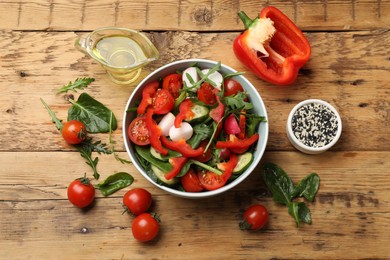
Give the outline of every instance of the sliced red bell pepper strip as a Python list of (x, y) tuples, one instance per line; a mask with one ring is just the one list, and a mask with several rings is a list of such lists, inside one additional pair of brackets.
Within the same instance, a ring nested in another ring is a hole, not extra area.
[(241, 139), (245, 138), (246, 132), (246, 115), (245, 117), (246, 111), (244, 110), (243, 109), (240, 113), (239, 119), (239, 123), (237, 124), (239, 124), (240, 132), (241, 133), (237, 134), (237, 137)]
[(192, 101), (190, 99), (186, 99), (180, 104), (179, 109), (179, 114), (175, 117), (174, 126), (177, 128), (179, 128), (183, 120), (188, 120), (192, 119), (195, 115), (192, 111), (191, 108), (193, 105)]
[(182, 154), (183, 156), (188, 157), (196, 157), (202, 155), (204, 151), (205, 150), (201, 147), (194, 149), (183, 139), (182, 139), (178, 141), (172, 141), (163, 135), (161, 137), (161, 141), (163, 145), (169, 149), (176, 151)]
[(181, 157), (174, 157), (169, 159), (169, 162), (172, 166), (172, 170), (165, 174), (165, 178), (168, 180), (169, 180), (177, 176), (184, 165), (189, 159), (183, 156)]
[(144, 88), (142, 92), (142, 99), (137, 109), (137, 113), (138, 115), (146, 113), (145, 112), (147, 107), (153, 103), (153, 96), (156, 92), (159, 86), (159, 82), (158, 81), (154, 81), (152, 82), (147, 84)]
[(145, 121), (147, 130), (148, 128), (149, 133), (151, 133), (149, 137), (151, 146), (161, 154), (163, 155), (167, 155), (168, 154), (168, 150), (163, 147), (161, 143), (160, 138), (162, 135), (162, 131), (161, 129), (153, 119), (153, 113), (154, 113), (153, 109), (149, 108), (146, 113), (146, 117)]
[(255, 134), (248, 138), (240, 139), (234, 136), (230, 139), (232, 140), (224, 141), (218, 141), (216, 144), (216, 149), (224, 149), (222, 148), (235, 149), (246, 148), (253, 144), (258, 140), (260, 134), (256, 133)]
[(288, 85), (293, 83), (297, 78), (299, 69), (308, 61), (311, 54), (311, 48), (309, 42), (302, 32), (288, 17), (275, 7), (267, 6), (260, 13), (259, 17), (252, 20), (243, 12), (239, 12), (239, 16), (243, 22), (246, 30), (234, 40), (233, 49), (237, 58), (247, 67), (259, 77), (271, 83), (279, 85)]
[(223, 118), (225, 110), (225, 108), (224, 104), (220, 101), (220, 97), (217, 95), (216, 94), (217, 103), (218, 101), (218, 106), (214, 108), (209, 112), (209, 116), (217, 123)]

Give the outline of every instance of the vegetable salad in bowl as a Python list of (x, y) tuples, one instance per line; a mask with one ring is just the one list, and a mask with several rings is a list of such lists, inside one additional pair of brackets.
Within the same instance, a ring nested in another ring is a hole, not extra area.
[(170, 63), (160, 68), (145, 78), (136, 88), (129, 99), (127, 104), (123, 122), (123, 131), (126, 149), (134, 165), (146, 179), (162, 189), (180, 197), (193, 198), (202, 198), (219, 194), (235, 186), (247, 177), (253, 170), (259, 162), (264, 152), (268, 137), (267, 113), (263, 101), (254, 86), (240, 73), (227, 66), (215, 61), (196, 59), (191, 59)]

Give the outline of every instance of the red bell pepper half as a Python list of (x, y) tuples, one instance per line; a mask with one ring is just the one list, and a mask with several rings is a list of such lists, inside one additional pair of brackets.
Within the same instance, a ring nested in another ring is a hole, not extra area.
[(189, 159), (185, 157), (181, 156), (183, 157), (174, 157), (169, 159), (169, 162), (172, 166), (172, 170), (167, 173), (164, 175), (167, 180), (169, 180), (177, 176), (184, 165)]
[(153, 109), (149, 108), (146, 113), (146, 117), (145, 121), (147, 130), (148, 128), (149, 133), (153, 133), (149, 136), (151, 146), (161, 154), (163, 155), (167, 155), (168, 154), (168, 150), (163, 147), (160, 138), (162, 135), (162, 131), (161, 129), (153, 119), (153, 113), (154, 113)]
[(311, 48), (307, 39), (299, 28), (284, 14), (278, 9), (271, 6), (266, 6), (260, 13), (259, 17), (252, 20), (242, 11), (238, 13), (245, 26), (245, 31), (234, 40), (233, 49), (237, 58), (247, 67), (259, 77), (273, 84), (280, 85), (288, 85), (293, 83), (297, 78), (299, 69), (308, 61), (311, 54)]
[(142, 92), (142, 99), (140, 104), (137, 109), (137, 114), (140, 115), (145, 113), (147, 107), (153, 103), (153, 96), (156, 92), (159, 86), (159, 82), (157, 81), (153, 81), (145, 86)]
[(205, 150), (201, 147), (197, 148), (198, 149), (194, 149), (183, 139), (182, 139), (178, 141), (172, 141), (170, 140), (166, 137), (162, 135), (161, 137), (161, 141), (163, 145), (169, 149), (176, 151), (182, 154), (183, 156), (188, 157), (194, 157), (201, 156)]

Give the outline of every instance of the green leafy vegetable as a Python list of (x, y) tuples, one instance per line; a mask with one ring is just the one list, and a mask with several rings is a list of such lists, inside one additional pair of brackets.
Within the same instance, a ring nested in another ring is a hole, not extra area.
[(284, 170), (275, 164), (271, 163), (266, 163), (263, 169), (262, 176), (266, 185), (272, 194), (275, 202), (286, 205), (289, 213), (295, 220), (297, 227), (299, 227), (302, 221), (309, 224), (312, 222), (310, 210), (304, 202), (294, 201), (293, 200), (298, 197), (303, 197), (310, 201), (313, 201), (319, 187), (319, 176), (315, 173), (310, 174), (300, 181), (298, 185), (294, 186), (293, 182)]
[(70, 101), (73, 105), (68, 111), (68, 121), (73, 120), (78, 120), (82, 122), (86, 125), (87, 131), (91, 133), (105, 133), (111, 130), (116, 130), (117, 126), (117, 121), (114, 115), (111, 119), (112, 111), (110, 110), (100, 102), (96, 100), (86, 93), (82, 93), (76, 102), (70, 99)]
[(229, 107), (234, 110), (239, 109), (249, 110), (253, 108), (253, 104), (244, 100), (247, 98), (247, 94), (244, 92), (238, 92), (237, 94), (230, 96), (225, 97), (224, 100), (225, 104)]
[(56, 124), (56, 128), (59, 130), (61, 130), (63, 126), (62, 121), (63, 120), (58, 119), (58, 118), (55, 114), (46, 103), (41, 97), (40, 99), (41, 101), (48, 112), (52, 119), (52, 122)]
[(194, 149), (198, 148), (199, 144), (203, 141), (209, 138), (210, 138), (213, 133), (213, 129), (212, 129), (208, 126), (205, 124), (198, 124), (193, 127), (194, 135), (188, 140), (188, 144), (190, 144), (193, 149)]
[(115, 158), (117, 160), (123, 164), (128, 164), (132, 163), (130, 161), (120, 157), (117, 153), (115, 149), (115, 142), (112, 137), (112, 133), (113, 131), (111, 127), (112, 125), (112, 121), (114, 117), (114, 114), (111, 112), (109, 124), (109, 142), (111, 147), (111, 151)]
[(246, 131), (248, 136), (252, 136), (256, 131), (256, 129), (260, 122), (267, 122), (266, 118), (263, 116), (250, 115), (246, 114), (246, 119), (247, 117), (246, 124)]
[(57, 91), (57, 94), (61, 93), (65, 93), (71, 90), (75, 92), (77, 92), (77, 89), (82, 90), (87, 87), (90, 83), (94, 82), (96, 80), (93, 78), (87, 78), (83, 77), (85, 78), (78, 78), (73, 82), (75, 83), (70, 82), (62, 87)]
[(151, 164), (155, 165), (158, 168), (164, 172), (168, 172), (172, 169), (172, 165), (167, 162), (166, 162), (159, 160), (151, 155), (149, 147), (143, 147), (136, 145), (135, 148), (138, 155)]
[(107, 196), (123, 188), (127, 187), (133, 183), (134, 179), (131, 175), (125, 172), (118, 172), (108, 177), (103, 181), (96, 185), (95, 184), (95, 188), (99, 189), (104, 196)]

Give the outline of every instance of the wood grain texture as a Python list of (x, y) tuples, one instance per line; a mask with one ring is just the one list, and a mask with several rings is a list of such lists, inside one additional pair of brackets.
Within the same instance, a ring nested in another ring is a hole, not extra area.
[[(66, 198), (66, 187), (69, 180), (77, 177), (86, 170), (78, 153), (50, 152), (2, 152), (0, 164), (10, 166), (0, 168), (0, 217), (0, 249), (5, 259), (26, 258), (49, 258), (86, 259), (102, 258), (107, 259), (179, 259), (196, 255), (196, 259), (218, 259), (229, 257), (236, 259), (275, 258), (307, 259), (364, 258), (387, 258), (390, 252), (388, 248), (390, 228), (390, 192), (388, 188), (390, 172), (382, 169), (390, 169), (389, 152), (328, 152), (326, 156), (310, 156), (292, 152), (266, 152), (262, 162), (271, 161), (283, 167), (295, 183), (311, 172), (317, 172), (321, 178), (320, 189), (314, 203), (307, 203), (312, 212), (313, 224), (296, 228), (293, 220), (288, 214), (286, 208), (273, 202), (260, 177), (260, 166), (240, 185), (223, 195), (205, 200), (186, 200), (170, 196), (155, 187), (140, 176), (131, 165), (127, 166), (122, 165), (111, 157), (103, 157), (99, 168), (104, 174), (125, 170), (131, 172), (137, 181), (131, 187), (144, 187), (152, 192), (154, 200), (153, 210), (161, 214), (161, 231), (158, 241), (147, 245), (136, 242), (131, 235), (131, 215), (122, 215), (121, 198), (123, 191), (106, 198), (99, 195), (94, 206), (87, 210), (80, 210), (70, 205)], [(252, 203), (263, 203), (270, 210), (270, 220), (265, 230), (257, 232), (244, 232), (239, 230), (238, 225), (244, 209)], [(23, 165), (19, 163), (23, 157), (27, 160)], [(210, 247), (214, 250), (203, 250)]]
[(345, 30), (368, 29), (388, 28), (390, 23), (390, 16), (385, 14), (390, 13), (390, 1), (385, 0), (347, 1), (336, 0), (324, 1), (264, 1), (236, 0), (232, 1), (220, 0), (165, 0), (161, 1), (151, 0), (130, 1), (118, 0), (101, 0), (97, 1), (77, 0), (70, 1), (64, 0), (38, 0), (30, 1), (9, 0), (0, 2), (0, 19), (3, 23), (0, 28), (15, 30), (59, 30), (63, 31), (86, 30), (93, 30), (99, 27), (108, 26), (121, 26), (141, 30), (179, 30), (202, 31), (242, 30), (243, 27), (236, 13), (242, 9), (252, 17), (257, 16), (260, 9), (267, 5), (273, 5), (279, 8), (304, 30)]
[[(365, 150), (386, 151), (390, 149), (390, 104), (388, 99), (390, 87), (388, 76), (390, 71), (388, 49), (390, 42), (390, 30), (378, 30), (367, 32), (330, 33), (309, 33), (308, 37), (312, 45), (313, 53), (311, 59), (302, 70), (295, 84), (286, 88), (272, 86), (257, 78), (238, 62), (233, 53), (231, 45), (237, 33), (156, 32), (148, 35), (161, 51), (161, 59), (151, 65), (144, 71), (144, 75), (156, 68), (172, 61), (188, 58), (202, 58), (218, 60), (238, 70), (247, 72), (246, 77), (255, 85), (265, 102), (269, 115), (270, 135), (267, 150), (293, 150), (285, 134), (285, 125), (289, 111), (302, 100), (309, 98), (317, 98), (325, 100), (334, 105), (341, 114), (343, 122), (343, 132), (340, 140), (333, 150)], [(103, 69), (89, 58), (75, 49), (73, 43), (79, 34), (52, 32), (4, 32), (0, 48), (7, 48), (0, 58), (0, 86), (3, 94), (0, 98), (0, 119), (5, 125), (0, 131), (0, 150), (6, 151), (29, 150), (47, 150), (70, 149), (63, 142), (40, 101), (42, 97), (60, 117), (65, 120), (70, 106), (66, 95), (55, 95), (56, 89), (79, 77), (93, 77), (97, 79), (86, 91), (113, 110), (119, 122), (119, 128), (113, 135), (119, 145), (118, 149), (123, 151), (121, 125), (125, 104), (135, 86), (119, 86), (111, 83)], [(107, 135), (97, 137), (107, 141)]]

